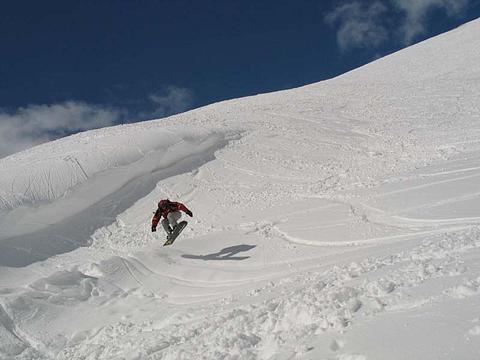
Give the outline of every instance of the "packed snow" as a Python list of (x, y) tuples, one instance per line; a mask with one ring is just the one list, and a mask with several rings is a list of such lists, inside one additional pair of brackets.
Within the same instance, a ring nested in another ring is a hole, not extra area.
[[(296, 89), (223, 102), (164, 119), (85, 132), (42, 145), (0, 160), (0, 359), (260, 359), (264, 360), (307, 359), (363, 360), (372, 359), (480, 359), (480, 45), (480, 19), (452, 31), (376, 61), (337, 78)], [(173, 246), (162, 247), (166, 234), (150, 232), (150, 221), (159, 199), (168, 198), (186, 204), (195, 214)]]

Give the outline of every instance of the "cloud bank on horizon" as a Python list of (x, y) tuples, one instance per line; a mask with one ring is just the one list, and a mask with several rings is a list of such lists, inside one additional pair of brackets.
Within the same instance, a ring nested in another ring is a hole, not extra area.
[[(377, 47), (391, 38), (399, 39), (405, 45), (411, 45), (416, 38), (426, 32), (429, 11), (441, 10), (449, 17), (456, 17), (466, 11), (472, 0), (389, 0), (385, 1), (379, 0), (367, 3), (357, 0), (343, 3), (325, 15), (324, 21), (331, 26), (337, 28), (337, 42), (340, 49), (346, 51), (356, 48), (368, 48)], [(399, 12), (401, 16), (397, 20)]]
[(193, 106), (194, 96), (190, 90), (174, 86), (168, 86), (158, 92), (149, 95), (145, 106), (148, 110), (136, 113), (124, 109), (106, 106), (90, 104), (79, 101), (68, 101), (60, 103), (44, 105), (37, 105), (33, 104), (10, 112), (0, 109), (0, 158), (4, 157), (42, 143), (60, 138), (78, 132), (130, 122), (164, 117), (188, 110)]

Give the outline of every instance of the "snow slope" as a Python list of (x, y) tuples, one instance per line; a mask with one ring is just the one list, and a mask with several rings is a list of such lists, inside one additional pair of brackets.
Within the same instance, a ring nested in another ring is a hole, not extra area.
[[(409, 48), (334, 79), (296, 89), (223, 102), (161, 120), (90, 131), (42, 145), (0, 160), (0, 359), (8, 359), (382, 359), (480, 359), (480, 123), (480, 19), (452, 31)], [(151, 233), (149, 223), (158, 199), (166, 197), (184, 202), (195, 214), (183, 234), (172, 247), (162, 247), (163, 233)]]

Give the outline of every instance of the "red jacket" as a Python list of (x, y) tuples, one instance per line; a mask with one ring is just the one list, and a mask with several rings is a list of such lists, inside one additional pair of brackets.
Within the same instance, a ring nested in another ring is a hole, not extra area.
[(178, 211), (182, 211), (188, 214), (191, 214), (191, 212), (184, 204), (177, 202), (173, 202), (163, 200), (159, 202), (158, 207), (152, 219), (152, 227), (156, 227), (162, 216), (167, 219), (167, 215), (171, 212)]

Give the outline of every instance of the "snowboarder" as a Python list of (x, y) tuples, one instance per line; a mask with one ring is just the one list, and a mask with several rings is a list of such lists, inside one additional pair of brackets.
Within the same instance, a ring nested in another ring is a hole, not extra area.
[(158, 207), (152, 219), (152, 224), (151, 228), (152, 232), (155, 232), (158, 223), (163, 216), (161, 222), (164, 229), (167, 234), (168, 235), (172, 234), (176, 226), (178, 221), (181, 217), (180, 211), (185, 212), (188, 216), (193, 217), (193, 213), (183, 204), (178, 202), (173, 202), (168, 199), (164, 199), (158, 203)]

